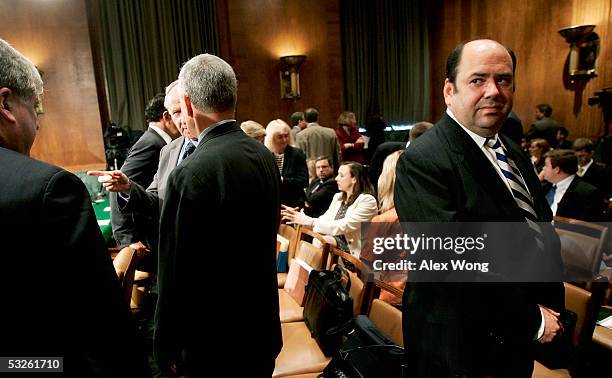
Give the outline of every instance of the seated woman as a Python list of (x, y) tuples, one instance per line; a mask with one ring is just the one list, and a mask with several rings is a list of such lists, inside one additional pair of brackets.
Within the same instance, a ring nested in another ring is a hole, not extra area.
[(544, 154), (550, 150), (550, 144), (544, 139), (537, 138), (530, 141), (529, 154), (530, 152), (530, 158), (539, 177), (541, 182), (543, 181), (543, 177), (541, 173), (543, 169), (545, 161)]
[(292, 207), (304, 207), (305, 195), (304, 188), (308, 187), (308, 173), (306, 163), (306, 157), (304, 153), (300, 148), (292, 147), (293, 142), (289, 126), (283, 121), (279, 119), (271, 121), (267, 126), (264, 143), (267, 148), (272, 152), (276, 161), (281, 176), (280, 199), (282, 204)]
[(352, 161), (364, 164), (364, 148), (365, 142), (358, 129), (355, 113), (346, 111), (341, 113), (337, 120), (338, 126), (336, 133), (341, 149), (342, 161)]
[(313, 219), (297, 209), (284, 206), (281, 212), (282, 217), (290, 223), (308, 226), (312, 226), (314, 231), (320, 233), (331, 244), (359, 258), (361, 250), (361, 223), (370, 221), (378, 212), (377, 202), (373, 195), (374, 191), (371, 185), (362, 165), (355, 162), (344, 162), (339, 168), (336, 180), (340, 192), (335, 195), (327, 211), (321, 216)]

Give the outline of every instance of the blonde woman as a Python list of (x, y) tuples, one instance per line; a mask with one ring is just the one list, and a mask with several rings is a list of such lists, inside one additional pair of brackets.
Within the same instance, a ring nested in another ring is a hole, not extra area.
[[(373, 235), (367, 238), (362, 253), (361, 258), (367, 265), (372, 266), (374, 260), (378, 260), (382, 259), (384, 262), (395, 263), (406, 257), (404, 251), (396, 255), (388, 253), (381, 255), (374, 255), (371, 242), (374, 237), (401, 235), (403, 233), (394, 204), (394, 190), (396, 174), (396, 166), (399, 158), (404, 151), (404, 149), (391, 154), (384, 160), (383, 169), (378, 181), (378, 195), (380, 206), (380, 215), (375, 216), (372, 220), (372, 224), (368, 231), (368, 235)], [(404, 289), (407, 276), (405, 272), (399, 272), (383, 271), (380, 275), (379, 279), (399, 289)], [(380, 295), (380, 299), (393, 304), (401, 303), (401, 298), (396, 297), (390, 293), (383, 290)]]
[(306, 157), (303, 151), (296, 147), (291, 146), (293, 141), (289, 126), (283, 120), (277, 119), (270, 122), (266, 128), (266, 135), (264, 141), (265, 146), (272, 152), (277, 164), (281, 178), (280, 199), (282, 204), (291, 207), (303, 207), (305, 200), (304, 188), (308, 187), (308, 172), (306, 164)]
[(266, 131), (264, 127), (260, 124), (252, 120), (248, 120), (241, 123), (240, 127), (248, 136), (259, 141), (260, 143), (264, 144), (264, 139), (266, 135)]

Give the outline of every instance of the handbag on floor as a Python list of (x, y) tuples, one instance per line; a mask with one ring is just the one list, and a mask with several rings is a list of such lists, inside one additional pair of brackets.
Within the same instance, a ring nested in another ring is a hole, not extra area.
[[(353, 303), (349, 293), (351, 283), (348, 271), (337, 264), (333, 270), (312, 270), (310, 273), (304, 301), (304, 320), (312, 335), (316, 340), (325, 356), (332, 356), (342, 344), (342, 335), (351, 327), (353, 314)], [(343, 284), (343, 276), (346, 280), (346, 285)]]
[(346, 340), (340, 349), (334, 356), (324, 371), (319, 377), (326, 378), (399, 378), (406, 376), (406, 371), (403, 348), (397, 345), (390, 339), (367, 317), (359, 314), (354, 321), (354, 328), (349, 334)]

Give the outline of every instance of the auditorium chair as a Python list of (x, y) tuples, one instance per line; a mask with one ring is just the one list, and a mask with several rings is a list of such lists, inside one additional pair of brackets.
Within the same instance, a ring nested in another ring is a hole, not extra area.
[[(316, 341), (311, 335), (310, 331), (303, 321), (289, 322), (281, 323), (283, 342), (283, 347), (279, 355), (276, 359), (276, 364), (273, 377), (282, 377), (299, 376), (303, 374), (310, 374), (322, 372), (332, 358), (324, 355), (320, 349)], [(369, 294), (364, 292), (371, 287), (370, 283), (362, 281), (359, 275), (351, 272), (351, 287), (348, 294), (353, 298), (353, 307), (354, 315), (360, 314), (360, 309), (366, 307), (362, 305), (362, 298), (369, 298)], [(369, 273), (364, 273), (367, 268), (357, 259), (353, 259), (356, 270), (365, 275), (367, 281), (372, 277)], [(337, 261), (338, 257), (342, 256), (343, 252), (334, 247), (331, 251), (331, 261)], [(328, 264), (327, 255), (322, 261), (321, 259), (320, 264)], [(307, 234), (314, 233), (308, 229)]]
[(603, 250), (607, 243), (608, 233), (608, 228), (601, 225), (574, 219), (554, 216), (554, 226), (556, 231), (559, 236), (561, 244), (561, 255), (566, 272), (569, 281), (596, 281), (600, 279), (599, 273), (601, 267)]
[[(581, 356), (585, 349), (586, 343), (588, 343), (593, 332), (595, 322), (594, 313), (597, 308), (592, 301), (593, 297), (592, 293), (579, 287), (568, 283), (564, 283), (565, 289), (565, 305), (567, 309), (577, 314), (577, 319), (572, 340), (574, 348), (576, 363), (572, 367), (579, 367)], [(534, 367), (533, 378), (571, 378), (570, 369), (550, 369), (535, 360)]]
[[(289, 241), (289, 247), (287, 252), (288, 256), (287, 260), (289, 265), (295, 254), (297, 243), (297, 239), (299, 231), (301, 226), (294, 227), (290, 225), (284, 224), (280, 224), (279, 228), (277, 233)], [(287, 277), (287, 273), (277, 273), (278, 288), (283, 288)]]
[[(329, 253), (330, 246), (321, 235), (311, 230), (304, 227), (300, 227), (297, 233), (295, 240), (296, 247), (294, 251), (294, 255), (291, 260), (295, 257), (302, 260), (315, 269), (322, 269)], [(297, 303), (288, 293), (285, 287), (278, 289), (279, 303), (279, 311), (281, 323), (303, 321), (303, 303)], [(314, 246), (312, 242), (315, 239), (319, 241), (321, 245), (320, 247)]]
[(116, 273), (121, 285), (123, 294), (127, 304), (130, 304), (131, 300), (134, 278), (136, 267), (141, 256), (134, 248), (126, 247), (121, 249), (114, 258), (113, 263)]

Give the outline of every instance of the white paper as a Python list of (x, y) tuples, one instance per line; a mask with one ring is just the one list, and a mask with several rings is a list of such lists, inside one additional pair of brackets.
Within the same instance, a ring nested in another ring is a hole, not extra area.
[(607, 328), (612, 329), (612, 315), (602, 320), (596, 323)]

